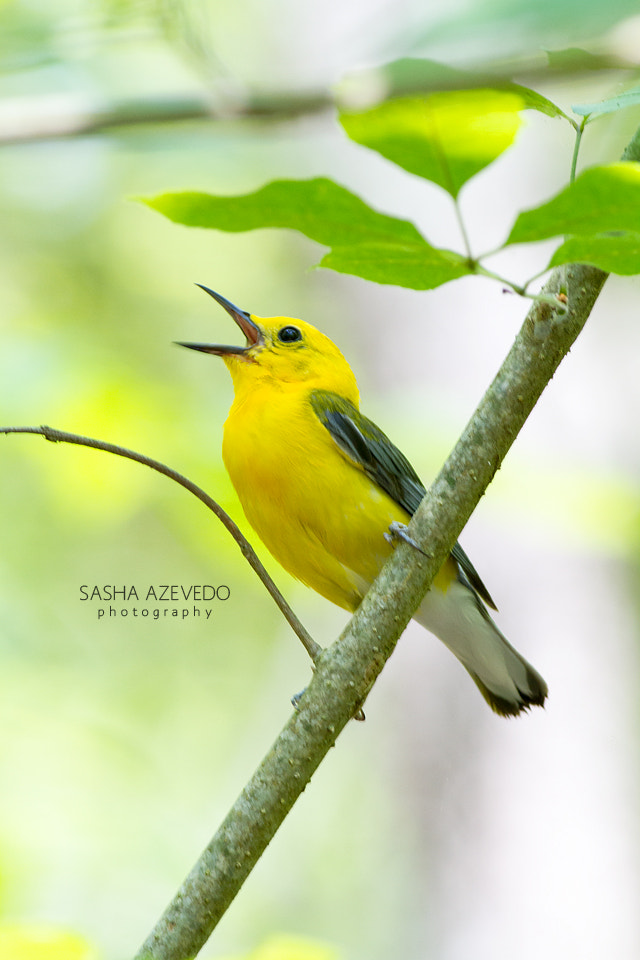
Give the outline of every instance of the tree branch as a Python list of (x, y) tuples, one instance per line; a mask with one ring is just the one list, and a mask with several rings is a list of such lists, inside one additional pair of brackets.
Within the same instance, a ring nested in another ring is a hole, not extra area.
[[(186, 960), (199, 952), (342, 729), (360, 708), (406, 626), (543, 391), (584, 326), (608, 275), (590, 266), (572, 265), (555, 270), (542, 291), (550, 297), (560, 291), (568, 297), (566, 310), (547, 301), (534, 301), (507, 357), (409, 525), (409, 533), (424, 547), (426, 557), (407, 544), (400, 543), (338, 640), (317, 661), (315, 673), (294, 713), (136, 956), (136, 960)], [(640, 127), (623, 153), (623, 160), (640, 161)]]
[[(91, 135), (122, 128), (200, 120), (221, 121), (247, 118), (276, 122), (326, 111), (340, 105), (341, 94), (322, 89), (305, 91), (287, 89), (265, 92), (249, 88), (222, 89), (221, 94), (213, 83), (209, 94), (205, 88), (201, 94), (140, 97), (100, 104), (75, 94), (54, 93), (32, 97), (6, 98), (0, 108), (0, 145), (55, 138)], [(387, 97), (445, 90), (498, 85), (510, 82), (515, 71), (527, 82), (568, 74), (575, 76), (594, 69), (631, 70), (636, 66), (609, 54), (596, 56), (578, 52), (568, 66), (553, 69), (545, 57), (537, 56), (528, 61), (520, 59), (517, 64), (503, 63), (473, 71), (460, 71), (458, 78), (450, 72), (432, 76), (429, 81), (407, 81), (397, 84), (382, 69), (379, 76), (388, 87)], [(362, 78), (355, 74), (350, 79), (358, 81)]]
[(338, 640), (318, 658), (313, 678), (294, 713), (136, 956), (136, 960), (182, 960), (197, 955), (342, 729), (360, 708), (400, 636), (545, 387), (583, 327), (605, 281), (607, 274), (589, 266), (573, 266), (554, 272), (545, 288), (545, 293), (567, 292), (568, 309), (545, 302), (534, 303), (505, 361), (412, 520), (408, 531), (428, 552), (427, 558), (405, 543), (399, 545)]
[[(424, 554), (401, 542), (337, 641), (317, 657), (315, 673), (299, 705), (136, 956), (137, 960), (187, 960), (199, 952), (304, 788), (350, 718), (356, 715), (398, 640), (545, 387), (584, 326), (607, 275), (594, 267), (574, 265), (554, 271), (544, 289), (545, 295), (567, 294), (567, 309), (546, 300), (534, 302), (508, 356), (411, 521), (408, 532), (423, 546)], [(204, 492), (163, 465), (122, 448), (44, 427), (8, 428), (0, 431), (41, 433), (48, 439), (92, 446), (145, 463), (191, 490), (220, 516)], [(624, 160), (640, 160), (640, 130), (625, 151)]]

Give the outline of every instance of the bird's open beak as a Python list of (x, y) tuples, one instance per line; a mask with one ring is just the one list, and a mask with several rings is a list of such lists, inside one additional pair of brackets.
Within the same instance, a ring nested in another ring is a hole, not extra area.
[(241, 355), (247, 353), (251, 347), (263, 342), (261, 331), (248, 312), (241, 310), (222, 296), (207, 287), (200, 284), (196, 284), (214, 299), (229, 313), (246, 337), (246, 346), (236, 346), (183, 342), (178, 342), (179, 345), (202, 352), (221, 356), (226, 355)]

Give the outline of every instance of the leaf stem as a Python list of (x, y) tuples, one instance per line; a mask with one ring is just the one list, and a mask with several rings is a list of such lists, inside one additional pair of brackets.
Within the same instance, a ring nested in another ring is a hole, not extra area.
[(473, 264), (475, 262), (473, 256), (470, 242), (460, 207), (457, 195), (454, 199), (454, 204), (455, 212), (461, 233), (464, 247), (469, 262)]
[(521, 296), (526, 296), (525, 288), (486, 268), (481, 263), (477, 262), (475, 263), (474, 273), (495, 280), (513, 292)]
[(521, 297), (540, 303), (546, 303), (560, 310), (564, 310), (566, 305), (556, 294), (534, 293), (527, 292), (527, 287), (532, 280), (527, 281), (526, 285), (518, 285), (496, 273), (487, 269), (477, 262), (473, 273), (480, 275), (496, 280), (506, 288), (505, 292), (512, 292)]
[(590, 115), (585, 115), (579, 124), (575, 124), (576, 135), (570, 171), (570, 183), (573, 183), (575, 180), (578, 156), (581, 144), (582, 136)]

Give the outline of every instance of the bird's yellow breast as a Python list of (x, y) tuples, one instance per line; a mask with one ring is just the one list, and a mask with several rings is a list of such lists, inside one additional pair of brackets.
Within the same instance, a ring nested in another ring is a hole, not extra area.
[(310, 388), (302, 384), (270, 383), (254, 386), (252, 390), (236, 397), (224, 428), (223, 459), (249, 522), (275, 558), (294, 576), (345, 609), (354, 610), (392, 549), (383, 537), (391, 521), (407, 522), (409, 515), (340, 451), (327, 430), (318, 420), (309, 401)]

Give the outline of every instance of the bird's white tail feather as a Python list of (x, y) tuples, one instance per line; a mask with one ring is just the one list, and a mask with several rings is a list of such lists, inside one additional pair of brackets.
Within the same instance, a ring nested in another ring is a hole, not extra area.
[(492, 620), (481, 601), (470, 586), (460, 581), (454, 581), (445, 592), (435, 588), (429, 591), (414, 618), (443, 642), (466, 668), (491, 707), (500, 715), (515, 715), (533, 705), (543, 705), (548, 691), (546, 683), (534, 668), (511, 646)]

